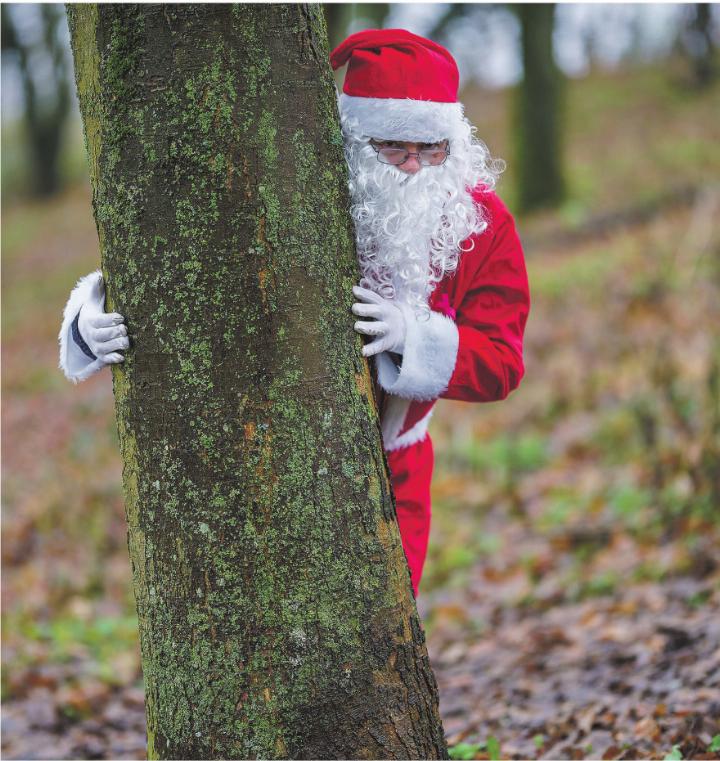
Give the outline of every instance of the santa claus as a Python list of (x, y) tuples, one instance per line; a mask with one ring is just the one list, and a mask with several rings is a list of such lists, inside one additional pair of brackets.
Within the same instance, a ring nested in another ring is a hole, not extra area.
[[(529, 290), (522, 249), (513, 218), (493, 190), (500, 166), (492, 160), (485, 145), (477, 140), (457, 98), (458, 68), (446, 48), (404, 30), (365, 30), (349, 37), (330, 54), (334, 70), (348, 64), (339, 106), (350, 179), (351, 209), (356, 231), (357, 252), (362, 278), (354, 290), (355, 331), (369, 337), (362, 354), (373, 358), (384, 445), (390, 469), (400, 531), (416, 595), (427, 551), (431, 514), (430, 487), (434, 454), (427, 426), (438, 398), (480, 402), (503, 400), (523, 377), (522, 340), (529, 309)], [(59, 337), (61, 370), (76, 383), (107, 365), (122, 362), (129, 344), (123, 315), (104, 312), (104, 287), (100, 270), (81, 278), (69, 296)]]

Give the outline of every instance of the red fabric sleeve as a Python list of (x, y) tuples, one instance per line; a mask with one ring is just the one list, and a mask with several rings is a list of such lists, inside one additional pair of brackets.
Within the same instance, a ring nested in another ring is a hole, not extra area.
[(441, 398), (477, 402), (488, 402), (503, 399), (518, 386), (524, 374), (523, 353), (522, 348), (524, 331), (530, 308), (529, 286), (522, 247), (512, 216), (499, 199), (492, 193), (491, 210), (492, 240), (471, 280), (457, 311), (456, 323), (459, 331), (459, 343), (456, 364), (447, 389), (441, 394)]

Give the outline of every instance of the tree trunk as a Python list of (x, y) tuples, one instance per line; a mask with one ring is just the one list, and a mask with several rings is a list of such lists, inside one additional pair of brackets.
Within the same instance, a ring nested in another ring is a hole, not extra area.
[[(374, 28), (381, 29), (389, 13), (390, 4), (378, 2), (370, 3), (341, 3), (334, 2), (322, 4), (330, 48), (334, 48), (342, 42), (351, 31), (358, 31), (355, 22), (360, 22), (364, 28)], [(351, 26), (356, 27), (351, 30)]]
[(325, 19), (330, 48), (333, 49), (344, 40), (355, 13), (355, 3), (323, 3), (322, 5)]
[(685, 53), (689, 57), (692, 68), (693, 84), (699, 89), (707, 87), (711, 84), (716, 75), (715, 52), (711, 7), (709, 3), (696, 3), (687, 7), (686, 14), (688, 21), (685, 28), (680, 35)]
[(146, 693), (149, 758), (446, 758), (437, 697), (399, 535), (369, 373), (353, 328), (351, 287), (359, 278), (347, 200), (347, 178), (320, 6), (282, 5), (74, 5), (68, 11), (109, 310), (125, 314), (131, 343), (125, 362), (112, 368)]
[(516, 126), (519, 181), (519, 205), (523, 212), (558, 205), (565, 199), (565, 188), (562, 169), (561, 130), (561, 77), (554, 60), (553, 52), (554, 4), (519, 4), (513, 7), (520, 21), (524, 76), (518, 91), (515, 122)]
[[(58, 35), (58, 29), (63, 20), (62, 9), (50, 4), (38, 4), (38, 22), (42, 29), (42, 44), (29, 44), (17, 34), (10, 9), (6, 4), (2, 5), (2, 50), (16, 52), (23, 93), (24, 124), (29, 154), (31, 193), (38, 197), (47, 197), (58, 191), (61, 182), (59, 162), (65, 127), (70, 111), (70, 79), (65, 48)], [(51, 81), (44, 96), (38, 93), (36, 85), (38, 62), (46, 64), (42, 69), (44, 78)]]

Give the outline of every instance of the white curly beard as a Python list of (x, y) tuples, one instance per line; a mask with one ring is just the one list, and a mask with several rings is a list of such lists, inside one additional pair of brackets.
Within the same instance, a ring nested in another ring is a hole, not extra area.
[(429, 316), (428, 300), (436, 285), (444, 276), (456, 269), (462, 252), (472, 247), (469, 236), (483, 231), (487, 225), (482, 216), (482, 209), (473, 200), (471, 192), (480, 183), (492, 189), (501, 167), (491, 160), (487, 148), (472, 136), (473, 129), (465, 119), (448, 130), (450, 154), (443, 166), (424, 167), (414, 175), (409, 175), (394, 167), (379, 162), (367, 136), (362, 134), (356, 121), (345, 116), (342, 120), (346, 156), (350, 172), (351, 213), (355, 223), (357, 252), (362, 276), (361, 284), (387, 298), (401, 300)]

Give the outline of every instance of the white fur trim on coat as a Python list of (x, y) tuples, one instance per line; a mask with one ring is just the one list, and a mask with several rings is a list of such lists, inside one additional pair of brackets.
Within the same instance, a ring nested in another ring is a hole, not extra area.
[(366, 137), (378, 139), (433, 143), (442, 141), (456, 131), (454, 125), (463, 120), (463, 104), (459, 102), (449, 103), (408, 99), (376, 98), (353, 96), (342, 93), (339, 97), (340, 112), (343, 117), (356, 121), (360, 130)]
[(396, 305), (403, 311), (407, 330), (402, 364), (398, 368), (386, 351), (376, 355), (378, 375), (378, 380), (383, 389), (389, 393), (403, 398), (427, 401), (437, 399), (447, 388), (456, 364), (459, 342), (459, 334), (455, 321), (438, 312), (431, 311), (428, 321), (417, 321), (413, 308), (401, 301)]
[(81, 307), (86, 302), (95, 303), (99, 311), (104, 311), (104, 288), (98, 288), (99, 283), (98, 278), (102, 279), (102, 270), (97, 270), (79, 279), (71, 292), (64, 310), (62, 324), (58, 338), (60, 348), (59, 367), (68, 379), (75, 383), (84, 380), (107, 365), (100, 358), (93, 360), (87, 356), (73, 340), (71, 326)]
[(411, 400), (388, 394), (386, 403), (382, 414), (381, 423), (382, 436), (385, 449), (389, 451), (396, 440), (399, 432), (402, 428), (410, 406)]
[(410, 429), (400, 436), (396, 437), (390, 442), (384, 445), (385, 451), (392, 451), (409, 446), (423, 440), (427, 434), (429, 421), (436, 407), (432, 407), (427, 414)]

